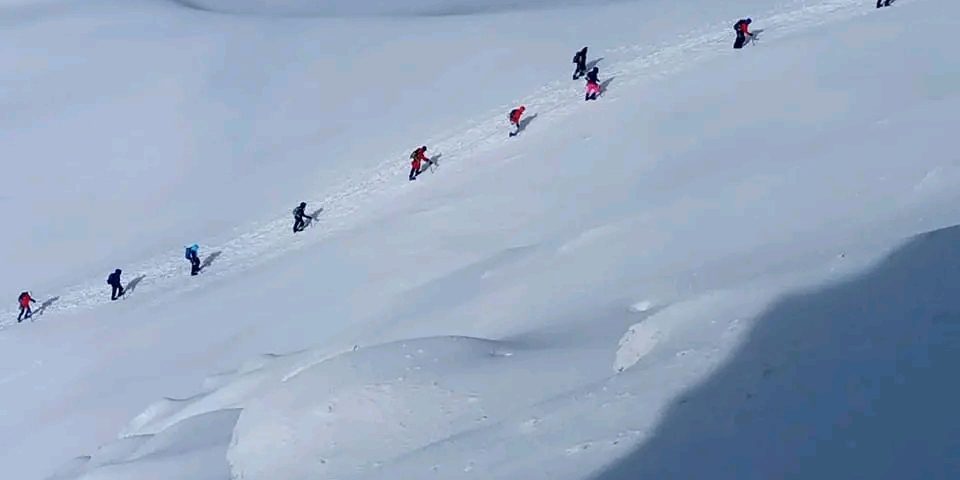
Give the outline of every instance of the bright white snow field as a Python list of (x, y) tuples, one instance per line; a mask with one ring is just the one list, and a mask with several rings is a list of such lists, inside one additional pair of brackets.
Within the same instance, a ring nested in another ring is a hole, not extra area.
[[(0, 340), (0, 478), (16, 480), (373, 480), (466, 479), (633, 480), (638, 478), (811, 479), (960, 478), (960, 391), (955, 380), (960, 358), (960, 162), (955, 145), (960, 103), (959, 4), (940, 0), (903, 0), (878, 11), (871, 0), (410, 1), (0, 0), (0, 145), (3, 149), (2, 214)], [(584, 103), (581, 81), (570, 81), (573, 52), (587, 44), (608, 90), (598, 102)], [(439, 167), (408, 183), (408, 152), (424, 143), (441, 156)], [(325, 210), (305, 233), (292, 235), (290, 211), (301, 199)], [(28, 289), (47, 307), (29, 323), (15, 324), (14, 298)], [(747, 15), (763, 33), (755, 44), (734, 52), (732, 24)], [(128, 298), (111, 303), (104, 277), (117, 266), (135, 286)], [(219, 252), (200, 277), (190, 278), (182, 247), (196, 241), (204, 258)], [(518, 138), (507, 138), (506, 112), (522, 102), (531, 120)]]

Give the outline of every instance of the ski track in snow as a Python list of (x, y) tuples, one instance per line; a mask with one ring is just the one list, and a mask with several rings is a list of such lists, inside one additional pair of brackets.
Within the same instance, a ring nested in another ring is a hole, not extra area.
[[(366, 207), (376, 200), (393, 198), (411, 190), (414, 185), (422, 185), (424, 180), (412, 184), (406, 180), (405, 151), (389, 155), (375, 167), (354, 173), (322, 195), (308, 201), (312, 208), (323, 207), (323, 211), (307, 230), (296, 236), (291, 233), (292, 216), (288, 214), (268, 222), (219, 245), (204, 244), (204, 252), (222, 252), (210, 269), (188, 282), (182, 282), (187, 270), (186, 263), (175, 251), (167, 252), (139, 264), (122, 266), (128, 280), (144, 276), (132, 297), (137, 298), (150, 294), (149, 299), (156, 301), (161, 293), (180, 293), (199, 288), (221, 277), (237, 273), (346, 230), (357, 224)], [(609, 52), (626, 56), (636, 54), (634, 59), (613, 64), (603, 72), (601, 80), (616, 78), (614, 92), (604, 94), (597, 102), (616, 100), (616, 90), (665, 77), (703, 61), (723, 55), (749, 54), (749, 48), (763, 48), (763, 43), (786, 37), (794, 32), (875, 12), (872, 3), (861, 0), (826, 0), (790, 11), (767, 16), (755, 15), (757, 27), (764, 30), (761, 41), (738, 52), (732, 50), (732, 23), (728, 22), (684, 35), (669, 44), (622, 46)], [(440, 172), (460, 172), (473, 166), (462, 160), (507, 144), (507, 126), (502, 114), (518, 103), (526, 105), (531, 114), (537, 114), (540, 125), (561, 120), (594, 104), (582, 101), (583, 83), (558, 80), (542, 86), (530, 95), (486, 113), (478, 119), (427, 140), (430, 150), (444, 154)], [(102, 278), (89, 280), (52, 293), (60, 297), (45, 310), (44, 314), (77, 311), (109, 303), (109, 288), (104, 281), (107, 271)], [(11, 309), (3, 312), (2, 318), (14, 318), (17, 310)], [(0, 322), (0, 329), (16, 324), (14, 320)]]

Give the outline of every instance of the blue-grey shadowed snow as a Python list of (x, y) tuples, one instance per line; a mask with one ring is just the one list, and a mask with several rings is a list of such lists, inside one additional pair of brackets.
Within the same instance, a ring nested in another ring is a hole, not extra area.
[[(81, 457), (61, 467), (56, 475), (48, 479), (64, 480), (82, 478), (230, 478), (230, 469), (226, 459), (226, 452), (230, 443), (233, 431), (242, 410), (238, 408), (229, 408), (197, 414), (176, 422), (158, 433), (126, 436), (102, 447), (92, 457)], [(177, 465), (174, 459), (182, 463)]]
[(877, 479), (937, 479), (960, 478), (960, 388), (955, 380), (960, 357), (960, 227), (956, 226), (917, 236), (863, 275), (845, 282), (787, 296), (761, 315), (745, 342), (728, 363), (700, 385), (685, 393), (667, 412), (649, 440), (593, 480), (632, 480), (645, 478), (784, 479), (864, 478)]
[[(137, 458), (161, 458), (198, 452), (208, 449), (220, 450), (224, 456), (235, 426), (242, 410), (238, 408), (233, 408), (212, 411), (189, 417), (155, 435), (144, 445), (137, 450)], [(230, 473), (225, 458), (222, 467), (224, 473)]]
[(432, 171), (439, 167), (439, 162), (443, 154), (438, 152), (429, 157), (431, 162), (425, 164), (425, 169), (422, 171), (426, 171), (428, 170)]
[(586, 66), (586, 70), (588, 71), (599, 64), (600, 62), (604, 60), (604, 57), (599, 57), (595, 59), (588, 62), (587, 62)]
[[(498, 341), (524, 348), (573, 348), (596, 347), (605, 348), (616, 342), (630, 326), (641, 323), (667, 308), (669, 304), (652, 307), (642, 312), (634, 312), (620, 307), (589, 311), (570, 315), (571, 321), (554, 321), (547, 325), (515, 335), (498, 339)], [(597, 356), (597, 367), (605, 370), (609, 369), (609, 357)], [(587, 317), (589, 322), (581, 321)]]
[(43, 315), (46, 309), (60, 299), (58, 295), (42, 302), (39, 308), (33, 313), (33, 317), (37, 317)]
[(758, 29), (751, 32), (753, 34), (749, 37), (747, 37), (744, 43), (744, 47), (750, 44), (756, 44), (759, 42), (761, 34), (766, 30), (763, 29)]
[(204, 258), (201, 265), (201, 270), (205, 269), (209, 266), (221, 255), (222, 255), (222, 251), (218, 250), (211, 253)]
[(537, 112), (527, 117), (521, 119), (518, 126), (518, 133), (524, 131), (530, 123), (534, 121), (538, 116)]
[(601, 95), (605, 94), (610, 84), (614, 81), (616, 77), (612, 76), (602, 81), (600, 87)]
[(8, 5), (3, 6), (0, 10), (0, 26), (23, 26), (29, 24), (36, 23), (60, 14), (70, 11), (74, 7), (68, 2), (62, 2), (55, 1), (51, 2), (38, 2)]
[(396, 0), (330, 1), (321, 2), (314, 0), (170, 0), (174, 3), (190, 9), (213, 13), (222, 13), (261, 16), (310, 16), (333, 17), (368, 16), (426, 17), (441, 17), (486, 14), (508, 11), (547, 9), (562, 6), (584, 6), (602, 4), (624, 3), (631, 0), (431, 0), (408, 0), (401, 2)]
[(146, 275), (140, 275), (131, 280), (125, 287), (125, 294), (129, 294), (133, 292), (142, 281)]
[(62, 465), (53, 474), (44, 480), (74, 480), (80, 476), (90, 461), (92, 457), (88, 455), (76, 457)]
[(465, 303), (470, 299), (483, 293), (483, 284), (488, 283), (483, 277), (490, 272), (514, 264), (537, 252), (537, 245), (530, 245), (506, 249), (486, 258), (445, 275), (423, 285), (420, 285), (401, 297), (406, 300), (394, 311), (389, 320), (398, 325), (413, 317), (420, 317)]
[(310, 218), (304, 218), (304, 229), (310, 227), (316, 219), (318, 215), (322, 213), (325, 210), (321, 207), (307, 214)]
[(171, 0), (176, 4), (189, 9), (198, 11), (202, 12), (213, 13), (228, 13), (212, 7), (206, 5), (202, 2), (195, 2), (191, 0)]

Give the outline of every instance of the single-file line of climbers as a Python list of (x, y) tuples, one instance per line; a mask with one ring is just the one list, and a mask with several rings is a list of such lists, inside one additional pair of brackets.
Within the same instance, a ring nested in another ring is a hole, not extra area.
[[(591, 68), (588, 62), (588, 47), (586, 46), (574, 53), (572, 62), (576, 66), (571, 79), (578, 80), (585, 77), (585, 86), (584, 101), (588, 102), (597, 100), (603, 96), (605, 88), (599, 77), (599, 68), (595, 63)], [(428, 169), (435, 170), (438, 165), (439, 153), (431, 157), (426, 156), (427, 146), (423, 145), (415, 149), (410, 155), (410, 168), (408, 180), (412, 182)], [(733, 48), (738, 50), (749, 44), (756, 44), (757, 35), (763, 30), (750, 31), (751, 18), (744, 18), (737, 21), (734, 25), (735, 38)], [(110, 297), (113, 302), (126, 296), (144, 276), (137, 277), (125, 286), (121, 280), (122, 270), (118, 268), (108, 276), (107, 283), (110, 288)], [(190, 264), (190, 276), (198, 276), (220, 252), (211, 253), (204, 264), (201, 260), (199, 243), (185, 247), (185, 258)], [(293, 230), (294, 235), (304, 231), (324, 209), (322, 207), (307, 214), (307, 202), (301, 202), (292, 212), (294, 217)], [(507, 118), (511, 129), (508, 133), (509, 139), (518, 136), (533, 117), (523, 118), (527, 108), (523, 104), (509, 111)], [(21, 323), (25, 320), (33, 320), (36, 316), (30, 306), (36, 301), (29, 291), (24, 291), (18, 297), (19, 314), (16, 323)], [(876, 8), (890, 7), (894, 0), (877, 0)], [(44, 302), (41, 311), (59, 297), (55, 297)]]

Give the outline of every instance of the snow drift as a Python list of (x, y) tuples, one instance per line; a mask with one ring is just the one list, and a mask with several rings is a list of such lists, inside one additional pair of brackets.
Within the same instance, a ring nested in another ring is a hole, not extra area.
[[(237, 426), (229, 456), (235, 477), (249, 479), (308, 479), (317, 477), (343, 478), (363, 470), (376, 467), (403, 455), (484, 424), (489, 417), (487, 411), (504, 405), (496, 394), (515, 380), (498, 374), (503, 368), (509, 368), (512, 352), (499, 343), (475, 339), (451, 337), (405, 341), (345, 354), (306, 368), (287, 378), (269, 392), (247, 403), (241, 420)], [(452, 371), (461, 371), (456, 375), (447, 375)], [(467, 375), (474, 381), (464, 382)]]

